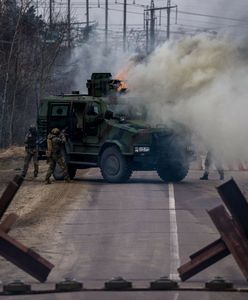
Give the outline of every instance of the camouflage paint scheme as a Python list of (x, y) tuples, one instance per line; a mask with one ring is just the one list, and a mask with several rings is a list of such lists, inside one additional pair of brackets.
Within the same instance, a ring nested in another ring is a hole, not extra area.
[[(189, 161), (192, 157), (191, 146), (191, 137), (183, 127), (178, 125), (174, 130), (165, 127), (161, 127), (152, 128), (146, 121), (138, 120), (123, 120), (119, 118), (108, 116), (109, 105), (104, 98), (85, 95), (69, 94), (71, 95), (51, 96), (42, 100), (41, 103), (37, 120), (40, 143), (40, 149), (39, 153), (40, 157), (45, 156), (46, 146), (45, 140), (47, 135), (52, 128), (56, 127), (65, 132), (67, 140), (65, 146), (67, 157), (67, 163), (76, 169), (92, 167), (100, 167), (101, 156), (105, 149), (109, 147), (114, 146), (119, 150), (123, 157), (128, 160), (129, 165), (132, 170), (158, 170), (162, 165), (164, 169), (168, 166), (178, 162), (185, 165), (188, 170)], [(136, 153), (133, 148), (138, 146), (145, 147), (150, 147), (150, 152)], [(87, 108), (93, 105), (98, 110), (95, 116), (87, 116)], [(82, 119), (79, 123), (76, 119), (78, 118), (80, 107)]]

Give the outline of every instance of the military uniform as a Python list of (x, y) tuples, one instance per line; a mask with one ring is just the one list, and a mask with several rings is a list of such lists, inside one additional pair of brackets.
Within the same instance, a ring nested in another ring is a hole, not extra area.
[(64, 178), (68, 183), (70, 180), (66, 163), (63, 154), (64, 144), (66, 140), (64, 134), (62, 134), (58, 128), (54, 128), (48, 136), (47, 139), (47, 156), (49, 160), (49, 167), (46, 176), (45, 182), (47, 183), (51, 183), (50, 178), (54, 171), (56, 166), (57, 162), (61, 168), (63, 172)]
[(30, 126), (29, 130), (25, 137), (25, 143), (24, 141), (25, 146), (25, 150), (24, 165), (23, 170), (21, 175), (24, 177), (26, 176), (29, 166), (31, 159), (33, 159), (34, 171), (34, 177), (37, 177), (39, 169), (38, 162), (38, 152), (37, 137), (38, 137), (36, 128), (32, 125), (33, 126)]
[[(206, 156), (205, 163), (205, 168), (203, 176), (199, 179), (204, 180), (208, 180), (209, 171), (210, 167), (213, 163), (213, 155), (211, 151), (208, 151)], [(220, 176), (220, 180), (224, 180), (224, 172), (222, 164), (216, 158), (215, 161), (215, 165), (218, 172)]]

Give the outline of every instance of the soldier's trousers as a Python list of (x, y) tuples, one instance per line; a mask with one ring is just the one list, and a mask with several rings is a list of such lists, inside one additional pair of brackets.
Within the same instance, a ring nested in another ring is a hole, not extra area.
[(37, 150), (27, 149), (26, 148), (24, 160), (24, 165), (22, 173), (22, 176), (25, 177), (27, 173), (29, 166), (31, 160), (33, 159), (34, 173), (35, 178), (38, 174), (39, 169), (38, 160), (38, 154)]
[(69, 176), (67, 166), (64, 157), (61, 155), (51, 155), (53, 156), (49, 158), (49, 167), (46, 176), (45, 180), (48, 181), (53, 173), (55, 169), (57, 162), (63, 171), (64, 179), (69, 179)]
[(223, 166), (221, 162), (215, 159), (213, 159), (213, 156), (211, 152), (209, 151), (207, 154), (205, 161), (205, 173), (208, 174), (209, 174), (209, 170), (211, 165), (214, 163), (219, 174), (222, 175), (224, 174)]

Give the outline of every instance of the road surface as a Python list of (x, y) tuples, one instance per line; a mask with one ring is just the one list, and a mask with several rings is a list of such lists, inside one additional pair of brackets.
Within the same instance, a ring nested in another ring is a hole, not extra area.
[[(177, 267), (186, 262), (191, 254), (218, 238), (219, 236), (206, 211), (222, 203), (215, 187), (221, 184), (215, 171), (209, 181), (199, 181), (200, 171), (191, 170), (184, 182), (173, 184), (167, 184), (161, 181), (155, 172), (135, 172), (130, 181), (125, 184), (113, 184), (105, 183), (97, 169), (79, 171), (75, 180), (70, 183), (56, 182), (45, 186), (43, 182), (47, 166), (43, 164), (38, 178), (33, 180), (30, 172), (7, 212), (16, 212), (21, 216), (9, 235), (35, 250), (55, 265), (45, 284), (41, 285), (37, 281), (0, 257), (0, 280), (4, 283), (19, 279), (31, 284), (33, 289), (53, 288), (55, 283), (67, 278), (73, 278), (84, 283), (84, 288), (101, 289), (105, 282), (114, 277), (120, 276), (132, 282), (134, 287), (145, 288), (152, 282), (163, 275), (180, 281), (177, 272)], [(88, 292), (21, 296), (21, 299), (72, 299), (74, 296), (78, 299), (170, 299), (174, 300), (187, 299), (247, 299), (247, 293), (179, 291), (159, 291), (119, 292), (94, 291)], [(220, 275), (239, 287), (247, 287), (247, 283), (232, 257), (229, 256), (183, 283), (183, 287), (204, 287), (204, 283)], [(244, 193), (248, 195), (248, 172), (227, 172), (226, 178), (234, 177)], [(2, 180), (0, 186), (1, 192), (14, 172), (6, 169), (0, 171)], [(20, 299), (16, 296), (2, 296), (3, 299)]]

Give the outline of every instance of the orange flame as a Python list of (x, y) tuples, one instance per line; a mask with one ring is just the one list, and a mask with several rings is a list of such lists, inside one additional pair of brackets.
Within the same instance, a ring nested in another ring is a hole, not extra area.
[(118, 88), (118, 91), (125, 90), (127, 90), (128, 86), (127, 81), (130, 70), (140, 63), (146, 58), (144, 55), (138, 54), (130, 58), (128, 62), (126, 62), (125, 66), (115, 75), (115, 79), (121, 80), (120, 85)]
[(117, 79), (120, 80), (120, 86), (118, 87), (118, 91), (125, 90), (129, 89), (128, 88), (127, 80), (129, 71), (134, 67), (134, 63), (133, 61), (129, 61), (122, 69), (118, 71), (116, 75), (114, 76), (116, 80)]
[(122, 80), (121, 79), (120, 84), (117, 90), (119, 92), (120, 92), (124, 90), (127, 90), (128, 88), (127, 82)]

